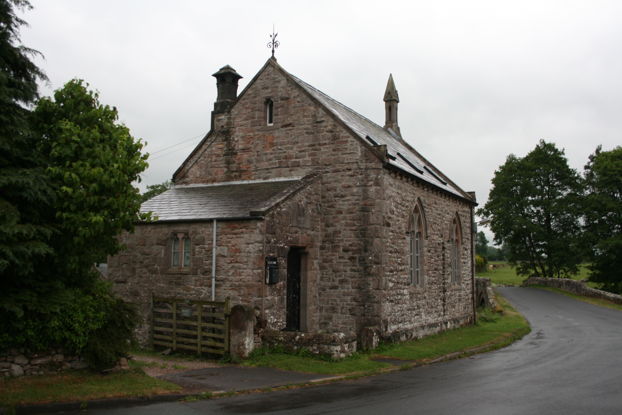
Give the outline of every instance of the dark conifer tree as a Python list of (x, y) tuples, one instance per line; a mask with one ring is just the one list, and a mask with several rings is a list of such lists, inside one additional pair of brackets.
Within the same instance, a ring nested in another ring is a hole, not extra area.
[(0, 290), (3, 294), (7, 291), (1, 288), (10, 280), (31, 274), (36, 266), (51, 251), (47, 243), (52, 230), (46, 225), (47, 221), (43, 216), (50, 212), (44, 208), (53, 200), (53, 193), (49, 187), (42, 162), (34, 151), (35, 139), (29, 126), (30, 108), (38, 97), (37, 88), (37, 80), (46, 78), (31, 58), (38, 53), (19, 44), (18, 28), (25, 23), (16, 14), (16, 9), (30, 8), (30, 4), (23, 0), (0, 0), (0, 260)]

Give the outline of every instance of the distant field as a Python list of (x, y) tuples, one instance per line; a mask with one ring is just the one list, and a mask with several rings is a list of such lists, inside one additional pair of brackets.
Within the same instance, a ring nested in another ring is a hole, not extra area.
[[(485, 272), (480, 272), (476, 273), (476, 276), (490, 278), (493, 283), (497, 285), (514, 286), (520, 286), (526, 277), (517, 275), (516, 272), (515, 267), (511, 266), (503, 261), (491, 261), (489, 264), (489, 270)], [(587, 279), (588, 273), (587, 264), (582, 264), (579, 269), (579, 273), (571, 278), (573, 279), (578, 280)], [(588, 285), (594, 288), (599, 288), (599, 284), (589, 282)], [(491, 264), (495, 268), (491, 270), (490, 269)]]

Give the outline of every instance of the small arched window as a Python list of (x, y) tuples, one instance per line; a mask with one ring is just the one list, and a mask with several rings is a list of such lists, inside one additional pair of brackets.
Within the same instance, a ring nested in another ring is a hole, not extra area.
[(171, 247), (171, 266), (177, 268), (186, 268), (190, 266), (190, 252), (191, 244), (190, 239), (188, 235), (184, 233), (177, 233), (172, 236)]
[(274, 104), (272, 100), (271, 99), (267, 99), (265, 103), (265, 112), (267, 125), (270, 126), (274, 124)]
[(414, 285), (422, 285), (423, 283), (424, 248), (425, 220), (419, 201), (412, 215), (409, 225), (409, 273), (410, 283)]
[(453, 220), (451, 225), (450, 232), (450, 240), (451, 280), (453, 282), (459, 282), (461, 274), (461, 230), (459, 218), (456, 216)]

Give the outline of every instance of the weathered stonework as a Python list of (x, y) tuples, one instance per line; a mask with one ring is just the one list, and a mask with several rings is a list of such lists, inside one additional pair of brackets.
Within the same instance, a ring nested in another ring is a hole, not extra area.
[(476, 287), (476, 297), (475, 303), (476, 307), (482, 307), (494, 309), (497, 307), (497, 304), (494, 292), (492, 287), (490, 278), (475, 277)]
[(32, 354), (25, 353), (23, 350), (12, 350), (0, 355), (0, 377), (17, 377), (27, 375), (37, 375), (55, 373), (71, 369), (83, 369), (87, 367), (86, 361), (76, 356), (66, 355), (62, 350), (58, 350), (52, 350), (46, 353)]
[(333, 333), (315, 333), (293, 332), (287, 332), (275, 330), (264, 330), (262, 333), (263, 345), (267, 347), (279, 347), (291, 352), (296, 352), (303, 349), (315, 354), (328, 356), (334, 359), (340, 359), (349, 356), (357, 351), (357, 338), (339, 332)]
[[(404, 339), (420, 337), (443, 329), (472, 322), (474, 314), (473, 295), (471, 207), (437, 190), (390, 172), (385, 172), (382, 200), (386, 201), (382, 226), (382, 245), (385, 251), (381, 263), (383, 279), (379, 279), (376, 290), (381, 308), (379, 325), (383, 337), (395, 338)], [(425, 219), (425, 230), (423, 240), (423, 283), (418, 285), (411, 283), (408, 271), (408, 220), (419, 199)], [(462, 239), (460, 257), (460, 279), (456, 282), (451, 282), (448, 247), (450, 225), (456, 214), (460, 219), (462, 230)]]
[(254, 311), (252, 308), (238, 304), (232, 308), (229, 319), (230, 335), (229, 343), (230, 341), (229, 352), (231, 357), (235, 359), (242, 359), (247, 358), (254, 348), (254, 332), (256, 319)]
[[(365, 327), (377, 327), (377, 337), (385, 339), (409, 339), (474, 321), (472, 199), (442, 189), (389, 167), (385, 147), (369, 145), (302, 88), (274, 62), (269, 61), (228, 111), (213, 114), (212, 130), (173, 176), (176, 186), (297, 177), (304, 178), (304, 186), (263, 213), (244, 220), (221, 220), (217, 222), (216, 277), (216, 301), (231, 297), (232, 304), (242, 304), (253, 308), (257, 317), (257, 330), (281, 330), (286, 327), (287, 259), (291, 249), (302, 251), (300, 331), (308, 334), (283, 334), (306, 344), (309, 335), (344, 336), (331, 355), (356, 348), (356, 340)], [(149, 340), (151, 296), (210, 299), (213, 221), (189, 222), (140, 224), (134, 234), (124, 235), (123, 240), (128, 249), (109, 261), (109, 277), (115, 284), (115, 290), (126, 299), (139, 304), (143, 322), (139, 334), (144, 345)], [(424, 281), (419, 286), (410, 283), (408, 222), (417, 203), (424, 209), (426, 228), (423, 243)], [(170, 236), (180, 232), (187, 234), (192, 242), (190, 268), (182, 270), (170, 268)], [(452, 283), (449, 249), (451, 225), (455, 220), (460, 226), (459, 278)], [(265, 263), (266, 257), (277, 257), (279, 282), (267, 285)], [(266, 124), (265, 104), (269, 99), (274, 103), (274, 123)]]

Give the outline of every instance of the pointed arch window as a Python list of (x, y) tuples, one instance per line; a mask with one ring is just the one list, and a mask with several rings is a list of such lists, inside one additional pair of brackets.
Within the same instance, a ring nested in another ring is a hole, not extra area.
[(459, 282), (461, 278), (461, 260), (460, 256), (461, 250), (461, 228), (459, 218), (456, 216), (453, 220), (451, 225), (450, 232), (450, 258), (451, 262), (450, 266), (451, 272), (451, 282)]
[(414, 211), (411, 217), (409, 225), (409, 276), (411, 284), (418, 286), (423, 284), (424, 247), (425, 221), (421, 207), (419, 202)]
[(266, 122), (268, 126), (272, 126), (274, 123), (274, 104), (272, 100), (271, 99), (267, 99), (265, 103), (265, 110)]

